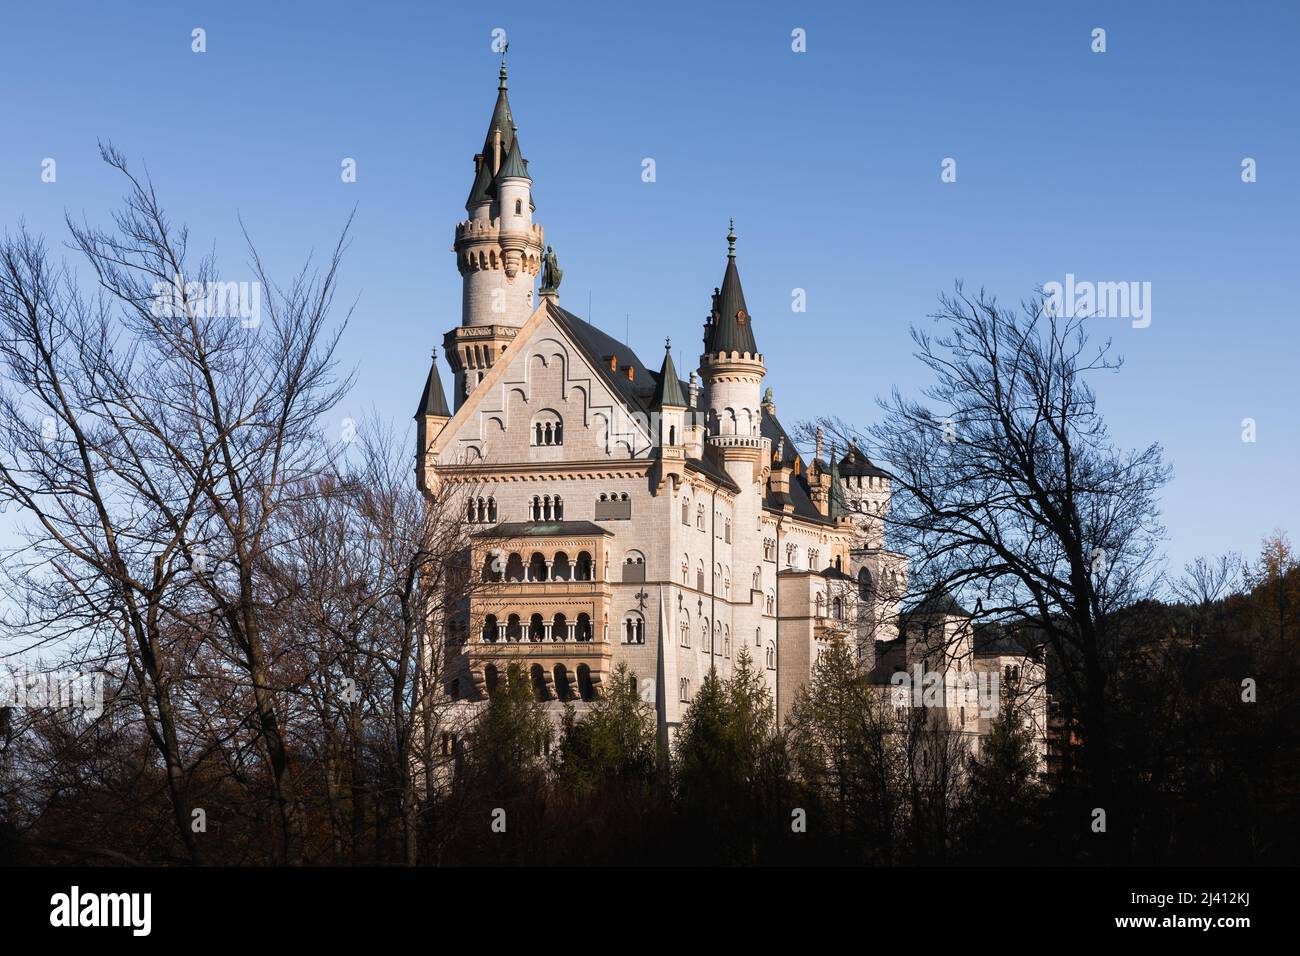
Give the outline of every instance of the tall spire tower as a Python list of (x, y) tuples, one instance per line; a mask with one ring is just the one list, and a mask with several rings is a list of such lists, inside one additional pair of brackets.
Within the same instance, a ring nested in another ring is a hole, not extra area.
[(496, 101), (482, 150), (474, 156), (474, 176), (466, 207), (469, 218), (456, 226), (454, 249), (463, 283), (462, 323), (443, 338), (447, 357), (455, 374), (454, 403), (458, 409), (536, 307), (535, 282), (541, 267), (544, 244), (543, 227), (533, 222), (532, 184), (507, 96), (507, 71), (503, 53)]
[(761, 436), (762, 408), (759, 391), (765, 372), (763, 356), (758, 350), (736, 263), (734, 221), (727, 235), (728, 247), (727, 261), (721, 287), (714, 292), (711, 311), (704, 328), (704, 351), (700, 360), (700, 371), (705, 386), (704, 407), (707, 412), (706, 444), (715, 447), (731, 472), (730, 463), (753, 464), (753, 480), (758, 481), (767, 461), (761, 450), (769, 443)]

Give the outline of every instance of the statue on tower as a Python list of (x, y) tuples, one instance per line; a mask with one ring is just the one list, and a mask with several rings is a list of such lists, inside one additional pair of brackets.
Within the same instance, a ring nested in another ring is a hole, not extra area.
[(562, 280), (563, 272), (559, 267), (557, 258), (552, 247), (548, 244), (543, 260), (542, 283), (539, 291), (540, 295), (550, 294), (558, 296), (558, 288)]

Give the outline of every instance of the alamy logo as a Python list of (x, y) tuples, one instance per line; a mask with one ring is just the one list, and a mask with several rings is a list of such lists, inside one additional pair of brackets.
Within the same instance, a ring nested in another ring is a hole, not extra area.
[(196, 319), (213, 318), (238, 318), (244, 328), (256, 328), (260, 326), (261, 283), (257, 282), (186, 282), (178, 273), (171, 282), (156, 282), (151, 289), (152, 298), (151, 311), (154, 318), (183, 317), (188, 313)]
[(73, 885), (68, 893), (56, 893), (51, 898), (50, 926), (64, 928), (87, 927), (131, 927), (134, 936), (148, 936), (151, 931), (151, 893), (82, 893), (77, 885)]
[(1053, 281), (1044, 284), (1045, 309), (1049, 317), (1130, 319), (1133, 328), (1147, 328), (1151, 322), (1151, 281), (1128, 281), (1108, 282), (1077, 281), (1073, 273), (1067, 273), (1064, 283)]
[(914, 664), (912, 672), (898, 671), (891, 676), (891, 701), (895, 707), (944, 708), (954, 712), (968, 706), (982, 718), (993, 718), (998, 714), (1000, 680), (997, 671), (977, 672), (969, 669), (961, 673), (925, 671), (920, 664)]
[(5, 668), (0, 670), (0, 706), (10, 706), (21, 710), (47, 708), (69, 708), (81, 710), (92, 718), (98, 718), (104, 711), (104, 687), (103, 674), (71, 671), (43, 671), (13, 670)]

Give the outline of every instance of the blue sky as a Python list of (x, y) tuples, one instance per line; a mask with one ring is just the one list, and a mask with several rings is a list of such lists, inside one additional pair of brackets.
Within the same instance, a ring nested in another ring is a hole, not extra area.
[[(1161, 441), (1176, 473), (1162, 500), (1174, 566), (1196, 553), (1248, 551), (1275, 526), (1300, 534), (1295, 474), (1300, 463), (1296, 273), (1300, 154), (1294, 99), (1300, 83), (1300, 5), (1284, 3), (986, 3), (438, 4), (434, 3), (57, 3), (10, 5), (0, 31), (0, 66), (7, 96), (0, 161), (0, 219), (64, 240), (64, 212), (102, 222), (123, 191), (96, 156), (96, 140), (107, 138), (150, 171), (174, 219), (189, 222), (197, 248), (214, 245), (228, 279), (245, 269), (237, 215), (280, 274), (327, 250), (354, 206), (357, 214), (340, 299), (358, 305), (342, 351), (359, 384), (338, 417), (378, 412), (405, 422), (416, 406), (431, 350), (459, 319), (459, 277), (449, 250), (495, 95), (494, 27), (510, 37), (511, 101), (534, 182), (537, 214), (564, 267), (563, 305), (593, 321), (652, 357), (671, 334), (681, 369), (693, 365), (711, 289), (721, 280), (728, 217), (736, 217), (740, 270), (782, 419), (788, 424), (827, 411), (866, 425), (882, 392), (921, 384), (907, 331), (959, 277), (1012, 303), (1051, 279), (1151, 282), (1151, 327), (1097, 319), (1127, 361), (1122, 373), (1097, 384), (1115, 438), (1126, 446)], [(1257, 160), (1258, 182), (1241, 183), (1242, 158)], [(57, 159), (57, 183), (40, 182), (43, 158)], [(192, 28), (206, 29), (208, 52), (191, 53)], [(943, 158), (957, 160), (957, 183), (939, 181)], [(340, 182), (343, 158), (357, 160), (358, 182)], [(807, 313), (791, 312), (791, 289), (806, 289)], [(793, 28), (807, 30), (807, 53), (791, 52)], [(1106, 53), (1090, 52), (1093, 28), (1106, 29)], [(1244, 417), (1257, 420), (1257, 442), (1240, 440)], [(641, 182), (643, 158), (656, 160), (657, 182)]]

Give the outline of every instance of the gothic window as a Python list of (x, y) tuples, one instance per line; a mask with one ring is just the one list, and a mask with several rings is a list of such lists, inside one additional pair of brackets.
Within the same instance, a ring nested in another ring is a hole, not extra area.
[(682, 580), (683, 586), (687, 586), (689, 578), (689, 556), (684, 554), (681, 566)]
[(769, 591), (766, 601), (766, 613), (770, 615), (775, 614), (775, 599), (773, 593)]
[(690, 503), (688, 498), (683, 494), (682, 503), (682, 524), (689, 526), (690, 522)]
[(688, 611), (681, 611), (681, 617), (679, 625), (680, 636), (680, 646), (687, 648), (691, 647), (690, 638), (690, 624)]
[(515, 215), (522, 215), (522, 199), (515, 199)]
[(697, 563), (696, 578), (696, 589), (702, 592), (704, 589), (704, 568), (703, 561), (701, 560)]
[(792, 568), (796, 567), (797, 551), (797, 547), (793, 544), (787, 544), (786, 549), (786, 553), (787, 567)]
[(679, 681), (679, 700), (684, 703), (689, 702), (690, 698), (690, 684), (688, 678), (682, 677)]
[(776, 652), (774, 642), (769, 642), (766, 651), (766, 665), (769, 670), (776, 670)]
[(808, 556), (809, 561), (808, 566), (810, 570), (816, 570), (818, 566), (819, 550), (817, 549), (809, 549)]
[(761, 590), (761, 568), (756, 568), (752, 580), (752, 590)]
[(705, 509), (702, 503), (697, 506), (696, 526), (698, 530), (705, 531)]
[(837, 620), (842, 620), (843, 616), (842, 598), (834, 597), (832, 604), (832, 616)]
[(711, 635), (708, 618), (704, 618), (701, 623), (701, 634), (702, 638), (701, 651), (712, 654)]
[(729, 626), (724, 626), (723, 637), (723, 656), (730, 659), (731, 653)]
[(756, 628), (755, 635), (755, 647), (761, 647), (762, 642), (761, 638), (762, 638), (761, 626), (760, 628)]

